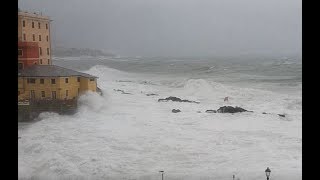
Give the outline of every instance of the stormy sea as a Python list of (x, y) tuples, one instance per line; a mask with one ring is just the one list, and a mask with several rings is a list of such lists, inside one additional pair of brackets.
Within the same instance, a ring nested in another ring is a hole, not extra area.
[[(189, 58), (155, 57), (151, 58), (137, 57), (53, 57), (53, 64), (98, 76), (98, 86), (103, 92), (102, 96), (90, 92), (80, 96), (78, 113), (71, 115), (61, 115), (49, 112), (40, 114), (38, 121), (18, 124), (18, 166), (18, 179), (117, 179), (156, 180), (161, 179), (160, 171), (164, 171), (164, 179), (177, 180), (205, 179), (232, 180), (234, 174), (236, 179), (247, 180), (266, 179), (265, 170), (268, 166), (271, 170), (270, 179), (276, 180), (295, 179), (302, 179), (302, 68), (301, 58), (292, 57), (258, 58)], [(207, 113), (206, 110), (216, 110), (222, 106), (237, 106), (253, 112), (229, 113)], [(172, 96), (200, 103), (176, 102), (157, 102), (161, 98), (166, 98)], [(182, 112), (172, 113), (172, 109), (178, 109)], [(224, 97), (229, 97), (229, 101), (224, 101)]]

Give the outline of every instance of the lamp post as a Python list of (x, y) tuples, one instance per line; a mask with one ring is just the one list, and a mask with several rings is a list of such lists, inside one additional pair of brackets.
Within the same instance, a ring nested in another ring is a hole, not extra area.
[(268, 166), (267, 169), (265, 171), (267, 179), (268, 180), (269, 180), (269, 178), (271, 171)]
[(158, 171), (160, 172), (162, 176), (162, 180), (164, 180), (163, 176), (164, 172), (165, 171)]

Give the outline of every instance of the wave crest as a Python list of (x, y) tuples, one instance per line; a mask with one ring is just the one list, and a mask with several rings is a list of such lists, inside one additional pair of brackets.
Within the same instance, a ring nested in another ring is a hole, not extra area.
[(106, 107), (107, 103), (105, 101), (107, 100), (98, 94), (97, 93), (88, 91), (89, 92), (87, 92), (79, 97), (78, 101), (79, 107), (79, 112), (85, 112), (89, 111), (98, 112), (103, 111), (101, 110), (108, 108)]

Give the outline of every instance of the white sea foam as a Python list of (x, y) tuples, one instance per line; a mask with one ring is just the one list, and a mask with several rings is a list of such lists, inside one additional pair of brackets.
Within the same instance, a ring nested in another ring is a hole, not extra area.
[[(25, 128), (20, 128), (18, 132), (21, 139), (18, 140), (18, 178), (61, 179), (109, 179), (158, 179), (162, 176), (157, 171), (164, 170), (166, 179), (231, 179), (233, 174), (242, 179), (265, 179), (264, 168), (271, 167), (273, 179), (301, 179), (301, 146), (301, 97), (293, 97), (268, 91), (246, 88), (240, 88), (218, 83), (203, 79), (183, 79), (172, 76), (150, 76), (139, 74), (128, 73), (102, 66), (95, 66), (86, 72), (98, 76), (98, 83), (105, 95), (101, 96), (94, 93), (86, 93), (79, 100), (79, 111), (74, 115), (61, 115), (49, 113), (40, 114), (41, 121), (32, 124)], [(235, 114), (205, 113), (206, 109), (216, 109), (224, 105), (240, 106), (246, 109), (255, 111)], [(170, 96), (175, 96), (184, 99), (200, 101), (201, 104), (172, 102), (157, 102), (158, 98), (164, 98)], [(171, 110), (179, 108), (182, 112), (171, 114)], [(132, 94), (123, 94), (113, 89), (119, 89)], [(160, 96), (146, 96), (146, 93), (156, 93)], [(225, 96), (230, 96), (229, 102), (222, 101)], [(276, 114), (287, 114), (284, 118)], [(266, 112), (271, 114), (261, 114)], [(145, 81), (149, 83), (140, 83)]]

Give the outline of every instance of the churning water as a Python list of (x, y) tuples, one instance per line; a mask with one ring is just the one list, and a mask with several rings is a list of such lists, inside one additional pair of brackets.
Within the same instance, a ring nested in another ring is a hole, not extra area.
[[(82, 71), (99, 77), (98, 85), (104, 93), (102, 97), (94, 93), (87, 93), (79, 99), (80, 106), (78, 112), (71, 116), (64, 116), (52, 113), (44, 113), (40, 115), (41, 120), (31, 124), (19, 124), (19, 172), (19, 178), (60, 179), (160, 179), (159, 170), (165, 170), (165, 179), (231, 179), (233, 174), (239, 179), (265, 179), (264, 169), (270, 166), (272, 179), (301, 179), (302, 169), (302, 116), (301, 59), (286, 59), (244, 60), (201, 58), (130, 58), (56, 57), (53, 64)], [(254, 111), (234, 114), (204, 113), (209, 109), (217, 109), (223, 105), (238, 106)], [(178, 102), (158, 102), (158, 98), (164, 98), (174, 96), (184, 99), (199, 101), (199, 104)], [(171, 109), (180, 109), (181, 113), (172, 113)], [(229, 102), (222, 101), (225, 96), (229, 96)], [(124, 94), (117, 90), (121, 90), (129, 94)], [(285, 114), (284, 118), (276, 114)]]

